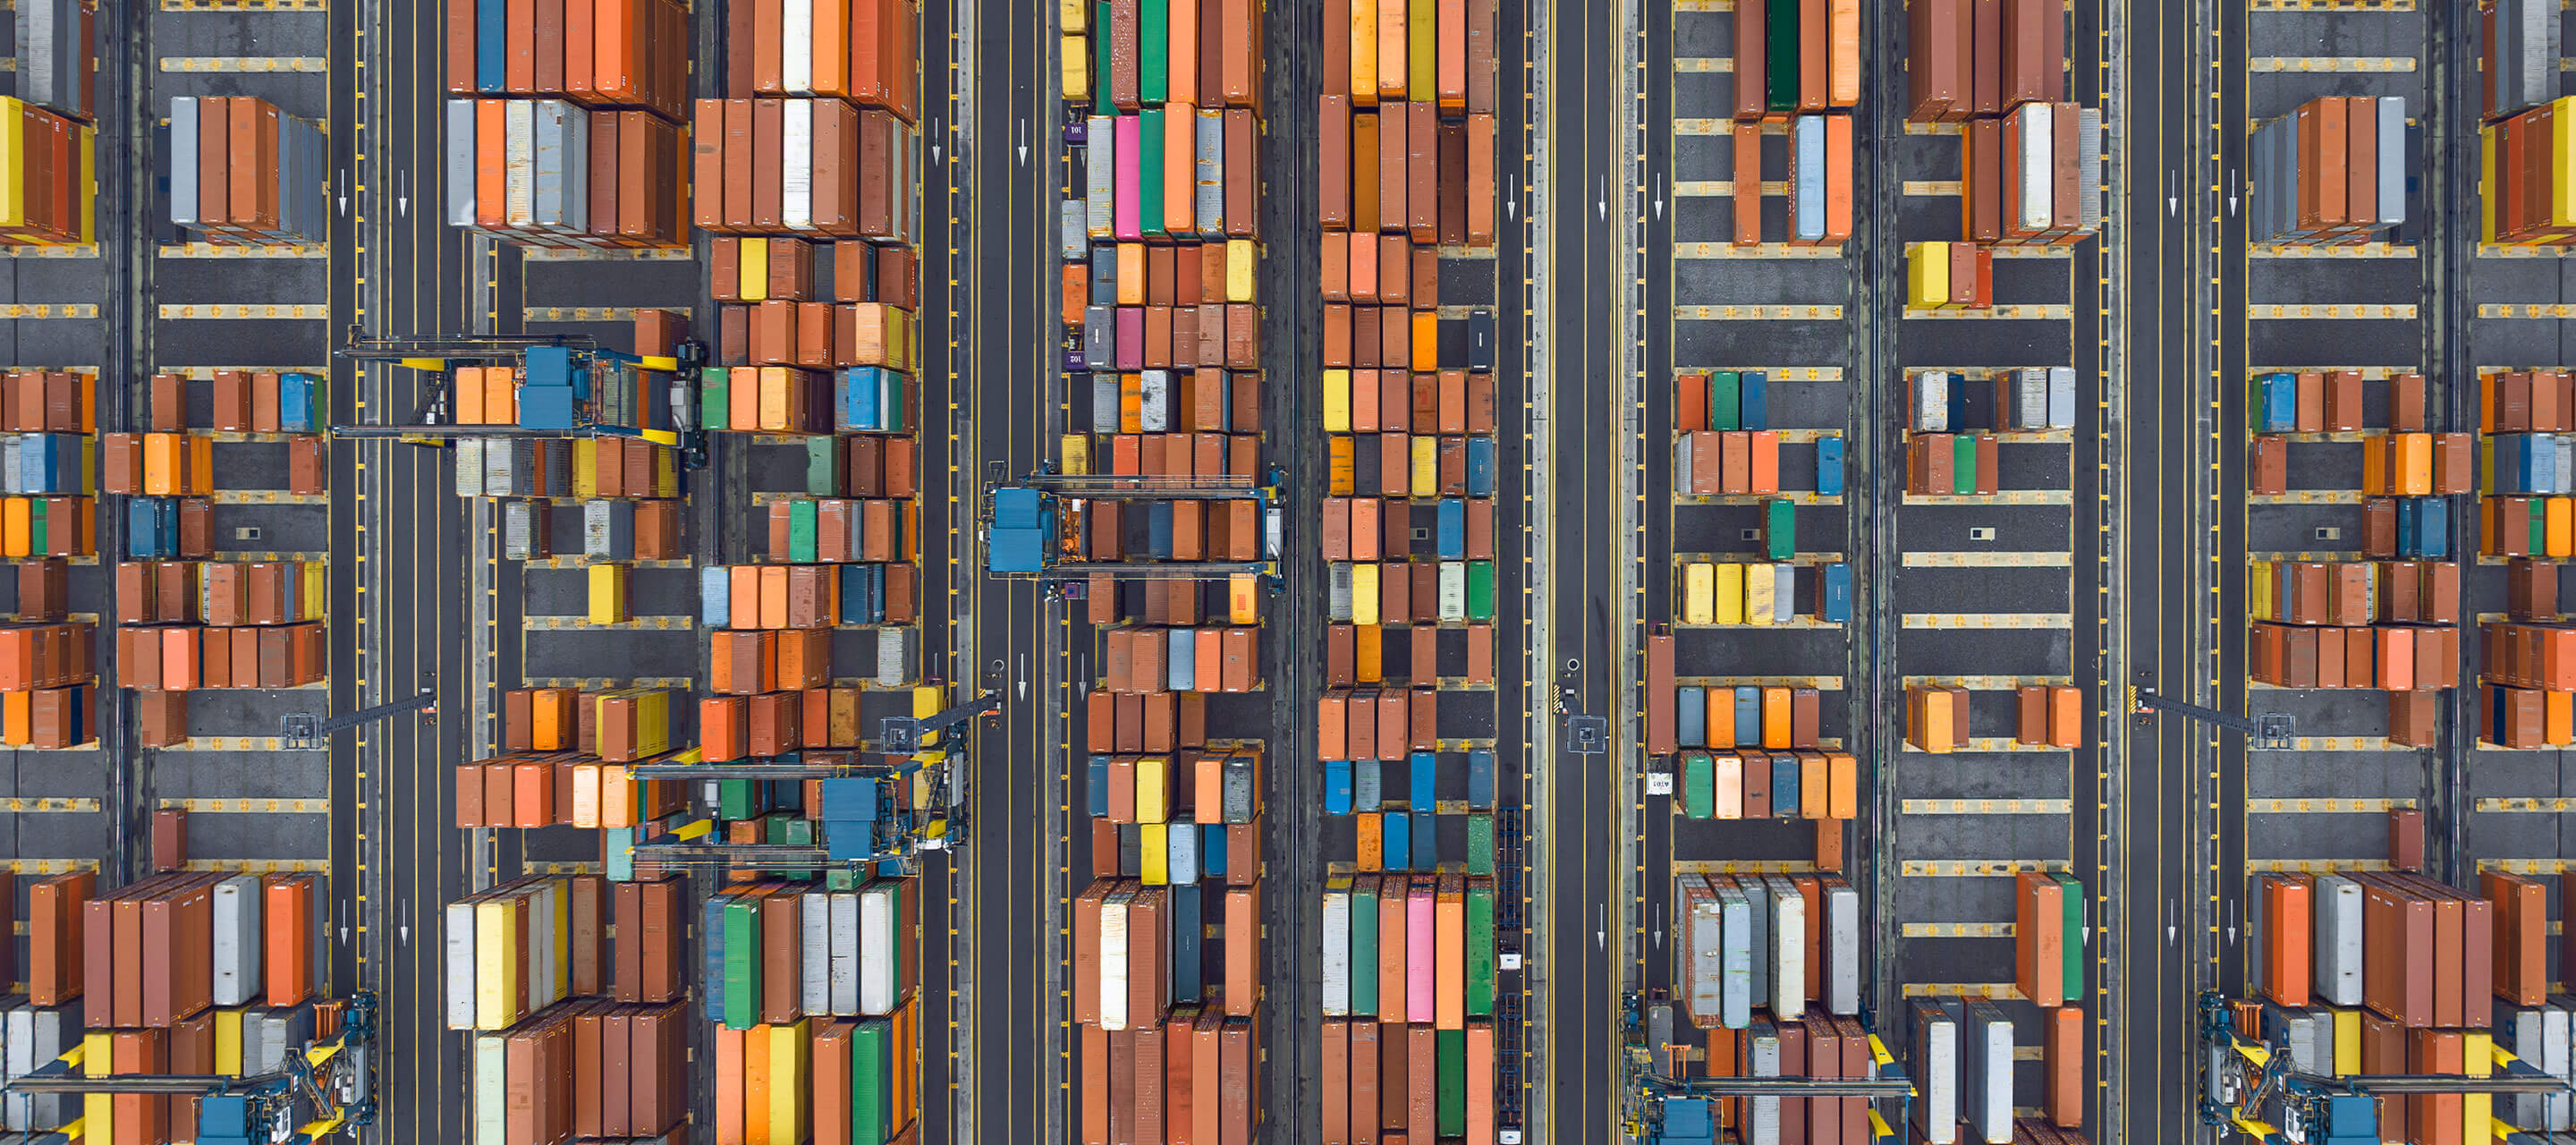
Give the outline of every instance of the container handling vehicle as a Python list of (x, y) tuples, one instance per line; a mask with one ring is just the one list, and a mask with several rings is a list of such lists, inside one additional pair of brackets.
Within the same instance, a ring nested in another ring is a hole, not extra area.
[[(993, 576), (1079, 582), (1095, 575), (1142, 579), (1219, 579), (1230, 576), (1261, 575), (1276, 590), (1283, 525), (1279, 470), (1273, 466), (1261, 485), (1241, 476), (1158, 477), (1040, 472), (1013, 484), (988, 486), (979, 523), (988, 573)], [(1261, 526), (1260, 559), (1248, 561), (1085, 560), (1080, 557), (1084, 518), (1090, 502), (1173, 501), (1255, 501)], [(1078, 596), (1078, 585), (1067, 585), (1066, 596)]]
[[(704, 469), (709, 459), (704, 429), (696, 423), (700, 374), (708, 359), (704, 342), (681, 340), (672, 356), (644, 356), (603, 348), (587, 335), (511, 336), (373, 336), (353, 329), (336, 356), (362, 362), (385, 362), (426, 372), (431, 377), (408, 424), (334, 425), (330, 432), (339, 438), (392, 437), (410, 444), (438, 447), (457, 437), (628, 437), (678, 449), (686, 469)], [(515, 422), (498, 424), (459, 423), (454, 404), (455, 369), (470, 366), (510, 368), (521, 372)], [(670, 375), (665, 393), (657, 394), (638, 380), (645, 371)]]
[[(2217, 991), (2204, 991), (2199, 997), (2199, 1031), (2203, 1054), (2199, 1117), (2204, 1125), (2237, 1132), (2265, 1145), (2369, 1145), (2380, 1140), (2375, 1097), (2426, 1094), (2552, 1095), (2576, 1091), (2576, 1082), (2544, 1073), (2509, 1051), (2494, 1046), (2490, 1074), (2329, 1075), (2303, 1069), (2284, 1030), (2257, 1037), (2238, 1027), (2236, 1007)], [(2495, 1135), (2507, 1138), (2507, 1126), (2499, 1119)]]
[[(142, 1074), (86, 1075), (81, 1071), (92, 1046), (76, 1045), (53, 1061), (6, 1083), (13, 1094), (99, 1095), (124, 1094), (198, 1098), (198, 1120), (192, 1131), (197, 1145), (312, 1145), (344, 1130), (354, 1139), (358, 1128), (372, 1124), (378, 1111), (372, 1081), (377, 996), (363, 991), (352, 995), (333, 1036), (312, 1040), (286, 1056), (284, 1069), (254, 1076)], [(32, 1134), (25, 1140), (39, 1144), (90, 1139), (77, 1119), (61, 1129)]]

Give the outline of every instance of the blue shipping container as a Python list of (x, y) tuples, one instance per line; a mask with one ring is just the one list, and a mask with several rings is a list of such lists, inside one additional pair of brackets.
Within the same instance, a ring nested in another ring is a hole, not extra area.
[(1836, 562), (1822, 566), (1820, 595), (1824, 622), (1837, 624), (1848, 623), (1850, 618), (1852, 589), (1852, 571), (1848, 563)]
[(1377, 813), (1383, 809), (1384, 771), (1389, 766), (1373, 759), (1352, 762), (1354, 786), (1354, 809), (1362, 813)]
[(1441, 560), (1461, 560), (1465, 558), (1464, 526), (1465, 510), (1463, 501), (1455, 498), (1446, 498), (1439, 502), (1437, 512), (1437, 553)]
[[(1346, 815), (1351, 813), (1353, 797), (1352, 763), (1345, 760), (1326, 760), (1324, 764), (1325, 773), (1324, 808), (1327, 815)], [(1095, 811), (1095, 816), (1106, 811)]]
[(700, 620), (702, 628), (711, 629), (726, 627), (730, 625), (730, 574), (727, 568), (720, 566), (706, 566), (699, 570)]
[(1381, 815), (1382, 831), (1382, 849), (1384, 865), (1388, 870), (1400, 871), (1408, 869), (1412, 852), (1411, 835), (1411, 816), (1401, 812), (1388, 812)]
[(1495, 481), (1495, 445), (1491, 436), (1469, 436), (1466, 445), (1468, 495), (1472, 497), (1490, 497), (1494, 495)]
[(1433, 814), (1428, 811), (1417, 811), (1411, 816), (1412, 866), (1414, 870), (1431, 871), (1438, 866), (1438, 837)]
[(1227, 872), (1227, 837), (1225, 827), (1220, 824), (1200, 825), (1201, 841), (1199, 860), (1202, 876), (1208, 878), (1223, 878)]
[(1681, 686), (1676, 689), (1676, 732), (1679, 745), (1686, 747), (1704, 747), (1707, 732), (1705, 689), (1697, 686)]
[(1772, 774), (1771, 807), (1773, 816), (1781, 818), (1793, 818), (1799, 815), (1798, 798), (1800, 786), (1800, 763), (1798, 757), (1784, 754), (1772, 756)]
[(1096, 818), (1109, 816), (1110, 758), (1102, 755), (1092, 755), (1087, 758), (1086, 775), (1087, 809), (1090, 816)]
[(1467, 802), (1472, 810), (1488, 810), (1493, 806), (1495, 795), (1495, 755), (1491, 749), (1475, 748), (1468, 751), (1467, 758)]
[(1735, 691), (1735, 745), (1746, 746), (1758, 743), (1761, 724), (1760, 715), (1760, 688), (1753, 686), (1738, 686)]
[(1201, 947), (1203, 934), (1201, 893), (1199, 887), (1174, 885), (1168, 889), (1170, 952), (1170, 971), (1169, 984), (1174, 998), (1196, 998), (1203, 992)]
[(1762, 371), (1742, 371), (1740, 375), (1740, 422), (1743, 429), (1750, 432), (1769, 429), (1767, 413), (1767, 377)]
[(1816, 444), (1817, 468), (1816, 492), (1823, 496), (1841, 496), (1844, 489), (1844, 467), (1845, 447), (1843, 438), (1838, 434), (1819, 438)]
[(1429, 811), (1436, 803), (1437, 769), (1437, 758), (1433, 753), (1418, 751), (1409, 756), (1409, 805), (1417, 812)]

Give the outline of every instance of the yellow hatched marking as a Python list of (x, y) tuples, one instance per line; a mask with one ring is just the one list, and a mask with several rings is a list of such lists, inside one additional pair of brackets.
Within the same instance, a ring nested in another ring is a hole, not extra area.
[(308, 320), (327, 319), (331, 314), (327, 304), (210, 304), (164, 304), (158, 307), (159, 317), (165, 320), (204, 319)]
[(1932, 320), (2029, 320), (2070, 321), (2073, 316), (2072, 306), (2062, 304), (2005, 304), (1982, 308), (1928, 308), (1906, 307), (1902, 316), (1907, 319)]
[(2071, 870), (2070, 862), (2060, 859), (1982, 859), (1978, 860), (1905, 860), (1900, 862), (1899, 875), (1907, 877), (1988, 877), (2034, 872), (2049, 872)]
[(2391, 810), (2412, 809), (2418, 805), (2414, 798), (2249, 798), (2246, 803), (2248, 813), (2265, 814), (2335, 813), (2384, 813)]
[(2071, 567), (2071, 554), (2066, 552), (1938, 551), (1908, 551), (1902, 555), (1902, 567), (1928, 568), (2049, 567)]
[(2071, 813), (2071, 801), (2066, 799), (1909, 799), (1900, 801), (1900, 812), (1904, 814), (1980, 815), (2062, 815)]
[(2016, 924), (2011, 922), (1953, 922), (1949, 923), (1905, 923), (1900, 926), (1900, 936), (1907, 938), (2009, 938), (2014, 936)]
[(331, 800), (298, 798), (243, 798), (225, 799), (203, 798), (167, 798), (157, 801), (161, 809), (180, 809), (201, 813), (326, 814), (332, 810)]
[(2328, 73), (2410, 73), (2417, 70), (2417, 60), (2413, 57), (2295, 56), (2249, 57), (2247, 70), (2256, 73), (2297, 72)]
[(160, 57), (159, 64), (160, 71), (175, 73), (322, 73), (328, 70), (327, 58), (322, 57), (300, 56), (199, 56), (195, 57)]
[(526, 627), (533, 630), (679, 630), (695, 628), (696, 617), (689, 615), (658, 615), (634, 617), (626, 621), (608, 624), (596, 624), (588, 622), (585, 616), (530, 616), (522, 618)]
[(1760, 321), (1840, 321), (1843, 317), (1843, 307), (1839, 305), (1742, 305), (1708, 306), (1676, 306), (1674, 317), (1681, 320)]
[(1991, 983), (1906, 983), (1902, 988), (1904, 997), (1953, 997), (2004, 1000), (2020, 1000), (2022, 996), (2013, 982)]

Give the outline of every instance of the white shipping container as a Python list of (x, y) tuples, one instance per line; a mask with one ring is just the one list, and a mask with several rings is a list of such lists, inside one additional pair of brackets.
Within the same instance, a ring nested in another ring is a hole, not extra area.
[(2049, 367), (2048, 376), (2048, 425), (2056, 429), (2072, 429), (2075, 421), (2075, 390), (2073, 369), (2069, 366)]
[(1186, 628), (1174, 628), (1165, 631), (1166, 691), (1187, 692), (1197, 690), (1195, 671), (1195, 630)]
[(1722, 906), (1703, 875), (1684, 874), (1676, 876), (1675, 903), (1682, 916), (1680, 930), (1682, 941), (1677, 949), (1681, 999), (1687, 1011), (1696, 1018), (1715, 1016), (1723, 1021), (1726, 949)]
[(1102, 907), (1099, 938), (1100, 1026), (1107, 1031), (1120, 1031), (1129, 1028), (1129, 926), (1132, 898), (1131, 892), (1112, 893)]
[(478, 176), (476, 141), (476, 108), (474, 99), (450, 99), (445, 103), (446, 177), (445, 195), (447, 222), (452, 226), (471, 227), (477, 223), (476, 191)]
[(1919, 432), (1948, 432), (1948, 400), (1950, 377), (1947, 371), (1929, 370), (1916, 375), (1917, 382), (1916, 389), (1917, 403), (1914, 427)]
[(1335, 1017), (1348, 1016), (1350, 1012), (1351, 958), (1350, 943), (1351, 903), (1348, 877), (1335, 876), (1323, 899), (1322, 982), (1322, 1010), (1325, 1015)]
[[(26, 1075), (58, 1058), (64, 1049), (64, 1010), (21, 1005), (8, 1010), (0, 1036), (6, 1043), (6, 1076), (12, 1079)], [(61, 1096), (8, 1093), (0, 1123), (12, 1130), (27, 1131), (59, 1128), (63, 1122)]]
[(1919, 1095), (1911, 1107), (1911, 1122), (1919, 1139), (1931, 1145), (1956, 1145), (1959, 1116), (1959, 1027), (1939, 1002), (1917, 999), (1911, 1005), (1913, 1020), (1910, 1069)]
[(1826, 884), (1823, 889), (1826, 918), (1822, 933), (1825, 960), (1825, 1000), (1829, 1011), (1839, 1015), (1857, 1015), (1860, 1009), (1861, 945), (1860, 906), (1855, 888), (1836, 880)]
[(1461, 561), (1442, 561), (1437, 576), (1437, 616), (1441, 622), (1463, 622), (1466, 618), (1466, 563)]
[[(2404, 132), (2406, 111), (2404, 97), (2380, 97), (2377, 101), (2377, 171), (2357, 173), (2359, 177), (2377, 179), (2378, 223), (2392, 227), (2405, 223), (2406, 212)], [(2554, 64), (2557, 52), (2554, 44), (2550, 50), (2550, 57)], [(2556, 29), (2556, 20), (2549, 24), (2553, 34)]]
[(860, 1011), (869, 1015), (891, 1014), (900, 1001), (900, 953), (897, 949), (897, 893), (891, 885), (878, 883), (860, 889), (858, 912), (862, 957), (859, 988)]
[[(2576, 1019), (2563, 1004), (2553, 1004), (2543, 1009), (2541, 1070), (2552, 1076), (2567, 1080), (2576, 1069), (2576, 1062), (2571, 1062), (2571, 1041), (2576, 1039)], [(2576, 1097), (2563, 1092), (2549, 1096), (2546, 1102), (2545, 1123), (2553, 1132), (2571, 1129), (2571, 1115), (2576, 1115)]]
[(1145, 370), (1140, 373), (1140, 428), (1142, 432), (1157, 433), (1170, 431), (1171, 423), (1168, 413), (1171, 401), (1170, 372), (1163, 370)]
[(1091, 431), (1097, 434), (1117, 434), (1120, 430), (1120, 384), (1115, 373), (1094, 373), (1091, 377)]
[[(1781, 1076), (1782, 1054), (1776, 1027), (1768, 1019), (1752, 1022), (1748, 1036), (1750, 1075), (1759, 1078), (1775, 1078)], [(1781, 1098), (1775, 1096), (1753, 1097), (1748, 1103), (1748, 1145), (1781, 1145)]]
[(2102, 121), (2100, 109), (2086, 107), (2078, 110), (2077, 154), (2078, 204), (2078, 225), (2083, 232), (2099, 234), (2103, 221), (2102, 152)]
[(507, 1145), (508, 1089), (506, 1067), (506, 1036), (498, 1034), (485, 1034), (473, 1037), (472, 1058), (473, 1084), (472, 1145)]
[(462, 437), (455, 439), (456, 455), (454, 491), (458, 497), (476, 497), (484, 495), (485, 476), (484, 443), (486, 439), (478, 437)]
[(907, 677), (909, 635), (912, 630), (907, 627), (885, 627), (878, 630), (877, 684), (889, 687), (900, 686)]
[(1201, 877), (1199, 861), (1199, 848), (1200, 832), (1194, 824), (1174, 823), (1167, 832), (1167, 870), (1169, 882), (1177, 886), (1195, 885)]
[(211, 897), (212, 961), (212, 1001), (217, 1006), (245, 1005), (262, 993), (262, 892), (259, 878), (243, 874), (217, 882)]
[(1353, 615), (1353, 581), (1352, 566), (1348, 563), (1333, 563), (1328, 566), (1328, 620), (1336, 622), (1351, 622)]
[(1109, 239), (1114, 237), (1115, 188), (1117, 171), (1115, 133), (1111, 117), (1094, 115), (1088, 118), (1086, 124), (1087, 139), (1084, 149), (1086, 184), (1087, 232), (1092, 239)]
[(1693, 476), (1691, 440), (1685, 431), (1674, 435), (1671, 487), (1676, 496), (1691, 496)]
[(1219, 110), (1201, 110), (1196, 113), (1196, 225), (1202, 237), (1217, 238), (1224, 235), (1224, 185), (1223, 112)]
[(861, 935), (859, 897), (856, 891), (840, 891), (829, 894), (829, 910), (831, 937), (828, 972), (831, 1014), (854, 1017), (860, 1013), (860, 984), (862, 977)]
[(2020, 120), (2021, 153), (2018, 157), (2020, 185), (2018, 201), (2020, 209), (2016, 219), (2007, 221), (2007, 228), (2026, 232), (2049, 230), (2053, 221), (2053, 150), (2054, 144), (2053, 105), (2043, 102), (2023, 104), (2012, 116)]
[(813, 100), (783, 100), (782, 104), (780, 158), (781, 166), (781, 222), (790, 231), (809, 231), (814, 229), (812, 183)]
[(1809, 115), (1795, 118), (1793, 176), (1794, 231), (1799, 241), (1821, 241), (1825, 234), (1825, 205), (1826, 131), (1823, 117)]
[(475, 904), (469, 900), (445, 904), (445, 954), (446, 1024), (449, 1029), (465, 1030), (475, 1026), (476, 964), (474, 953), (476, 929)]
[(1769, 566), (1773, 577), (1773, 611), (1771, 619), (1778, 624), (1791, 624), (1797, 619), (1795, 580), (1797, 565), (1789, 563), (1778, 563)]
[[(781, 86), (784, 91), (797, 94), (813, 94), (812, 68), (814, 48), (813, 0), (780, 0), (782, 34), (779, 38), (781, 50)], [(841, 47), (836, 44), (832, 48), (836, 51)]]
[(811, 1015), (831, 1013), (830, 966), (833, 947), (830, 925), (830, 895), (816, 891), (800, 894), (798, 907), (799, 939), (799, 1005), (802, 1012)]
[(1775, 883), (1773, 899), (1773, 933), (1776, 951), (1772, 987), (1772, 1007), (1775, 1014), (1797, 1014), (1805, 1010), (1807, 971), (1804, 942), (1806, 909), (1805, 898), (1792, 887), (1784, 888)]

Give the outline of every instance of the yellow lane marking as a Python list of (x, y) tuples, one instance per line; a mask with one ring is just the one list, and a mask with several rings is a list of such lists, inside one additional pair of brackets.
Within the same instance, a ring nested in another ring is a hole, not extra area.
[[(1841, 381), (1844, 377), (1843, 368), (1836, 366), (1767, 367), (1761, 371), (1769, 381)], [(1809, 440), (1831, 434), (1839, 434), (1841, 430), (1805, 430), (1781, 429), (1782, 441)], [(1707, 373), (1732, 367), (1692, 366), (1676, 366), (1675, 374)]]
[(326, 304), (205, 304), (161, 304), (158, 309), (159, 317), (164, 320), (199, 319), (319, 320), (330, 318), (330, 307)]
[(99, 861), (95, 859), (84, 859), (40, 858), (36, 859), (0, 859), (0, 865), (16, 874), (61, 874), (76, 871), (94, 871), (99, 869)]
[(527, 307), (523, 309), (523, 322), (631, 322), (640, 309), (670, 310), (685, 318), (693, 316), (691, 307), (683, 306), (645, 308), (629, 307)]
[(36, 798), (10, 798), (0, 802), (0, 809), (13, 813), (78, 812), (95, 812), (101, 809), (100, 800), (93, 798), (40, 797)]
[(209, 495), (213, 504), (275, 504), (320, 505), (329, 503), (327, 494), (299, 494), (281, 490), (218, 490)]
[(99, 249), (95, 244), (74, 245), (22, 245), (0, 246), (0, 254), (10, 258), (34, 258), (81, 259), (98, 257)]
[(1906, 306), (1902, 317), (1913, 320), (2021, 320), (2070, 321), (2073, 316), (2071, 306), (2060, 304), (2001, 304), (1983, 308), (1921, 308)]
[(2507, 318), (2562, 319), (2576, 317), (2576, 305), (2561, 304), (2481, 304), (2478, 308), (2478, 318)]
[(326, 858), (317, 859), (255, 860), (231, 859), (195, 859), (188, 862), (185, 869), (192, 871), (217, 871), (256, 874), (281, 873), (330, 873), (330, 861)]
[(2576, 867), (2576, 860), (2555, 858), (2534, 858), (2530, 859), (2479, 859), (2476, 865), (2479, 871), (2496, 871), (2515, 874), (2542, 874), (2563, 873)]
[(669, 615), (639, 616), (626, 621), (608, 624), (590, 623), (585, 616), (569, 615), (549, 616), (527, 616), (523, 618), (524, 627), (531, 630), (551, 631), (560, 630), (678, 630), (695, 628), (697, 618), (693, 615)]
[(2415, 57), (2291, 56), (2262, 56), (2248, 59), (2248, 70), (2255, 73), (2288, 72), (2377, 73), (2410, 73), (2418, 70)]
[(2263, 259), (2410, 259), (2416, 257), (2417, 248), (2410, 244), (2397, 244), (2382, 242), (2372, 242), (2349, 245), (2259, 244), (2248, 248), (2247, 257)]
[(1948, 923), (1905, 923), (1900, 926), (1900, 936), (1907, 938), (1982, 937), (1993, 938), (2007, 938), (2015, 936), (2015, 922), (1952, 922)]
[(87, 319), (99, 317), (99, 307), (95, 304), (13, 304), (0, 304), (0, 318), (13, 319), (44, 319), (48, 318)]
[(2072, 504), (2072, 491), (2064, 489), (2010, 489), (1991, 494), (1904, 494), (1902, 503), (1907, 506), (1964, 505), (2068, 506)]
[[(1971, 737), (1966, 747), (1957, 749), (1952, 754), (1977, 753), (1999, 754), (2040, 753), (2053, 753), (2064, 752), (2068, 749), (2042, 744), (2026, 744), (2014, 739), (2003, 737)], [(1941, 754), (1925, 752), (1908, 741), (1903, 743), (1901, 750), (1909, 754)]]
[(2383, 813), (2390, 810), (2415, 808), (2418, 802), (2412, 798), (2250, 798), (2245, 802), (2248, 813), (2263, 814), (2336, 813)]
[(2314, 874), (2357, 871), (2388, 871), (2394, 869), (2387, 859), (2260, 859), (2248, 860), (2245, 865), (2247, 873), (2301, 873)]
[(2070, 863), (2062, 859), (1985, 859), (1981, 860), (1905, 860), (1900, 862), (1899, 875), (1907, 877), (1982, 877), (2011, 875), (2028, 872), (2059, 871), (2072, 869)]
[(2419, 309), (2414, 304), (2249, 304), (2247, 317), (2251, 319), (2392, 319), (2414, 320)]
[(1900, 801), (1900, 814), (1987, 815), (2061, 815), (2070, 814), (2072, 804), (2070, 799), (1907, 799)]
[(1902, 194), (1908, 196), (1958, 197), (1962, 192), (1962, 183), (1958, 180), (1904, 180), (1901, 185)]
[(585, 690), (601, 690), (624, 687), (663, 688), (685, 688), (694, 686), (693, 677), (657, 677), (626, 679), (599, 677), (569, 678), (565, 677), (530, 677), (523, 680), (524, 685), (531, 688), (573, 688)]
[(2071, 567), (2071, 554), (2064, 552), (2012, 552), (1990, 551), (1947, 552), (1939, 551), (1908, 551), (1902, 555), (1902, 566), (1917, 568), (2045, 567)]
[(2576, 799), (2559, 797), (2555, 798), (2484, 798), (2474, 801), (2474, 810), (2482, 812), (2537, 812), (2562, 813), (2576, 810)]
[(326, 247), (316, 245), (277, 244), (273, 245), (236, 244), (219, 244), (200, 242), (161, 244), (157, 251), (161, 257), (191, 259), (325, 259), (329, 255)]
[(300, 56), (227, 56), (171, 57), (160, 57), (159, 67), (162, 72), (195, 73), (322, 73), (328, 70), (327, 58), (322, 57)]
[(2025, 686), (2072, 686), (2072, 677), (2064, 675), (1985, 675), (1919, 676), (1910, 675), (1901, 677), (1901, 685), (1906, 686), (1958, 687), (1973, 690), (2010, 690)]
[(1812, 860), (1688, 860), (1675, 858), (1669, 863), (1675, 874), (1785, 874), (1813, 872), (1816, 868)]
[(156, 805), (162, 809), (179, 809), (201, 813), (245, 813), (328, 814), (333, 807), (329, 799), (279, 798), (163, 798)]
[(1992, 983), (1907, 983), (1902, 986), (1903, 996), (1910, 998), (1925, 997), (1966, 997), (2003, 1000), (2017, 1000), (2022, 998), (2015, 984), (2008, 982)]
[(1678, 320), (1838, 321), (1843, 318), (1843, 307), (1839, 305), (1743, 305), (1709, 306), (1677, 306), (1673, 317)]
[(2252, 503), (2295, 504), (2358, 505), (2366, 499), (2359, 490), (2293, 490), (2284, 494), (2250, 494), (2247, 499)]
[(526, 261), (541, 262), (691, 261), (695, 251), (686, 247), (660, 248), (556, 248), (522, 247), (520, 256)]
[(1675, 677), (1676, 686), (1718, 687), (1773, 687), (1812, 688), (1822, 691), (1840, 691), (1843, 687), (1843, 676), (1709, 676)]
[(1720, 72), (1731, 73), (1734, 69), (1734, 61), (1728, 57), (1677, 57), (1672, 60), (1672, 71), (1679, 73), (1705, 73)]
[(1680, 259), (1772, 259), (1795, 258), (1824, 259), (1840, 258), (1840, 247), (1810, 246), (1781, 243), (1762, 243), (1743, 245), (1706, 242), (1682, 242), (1673, 244), (1673, 257)]

